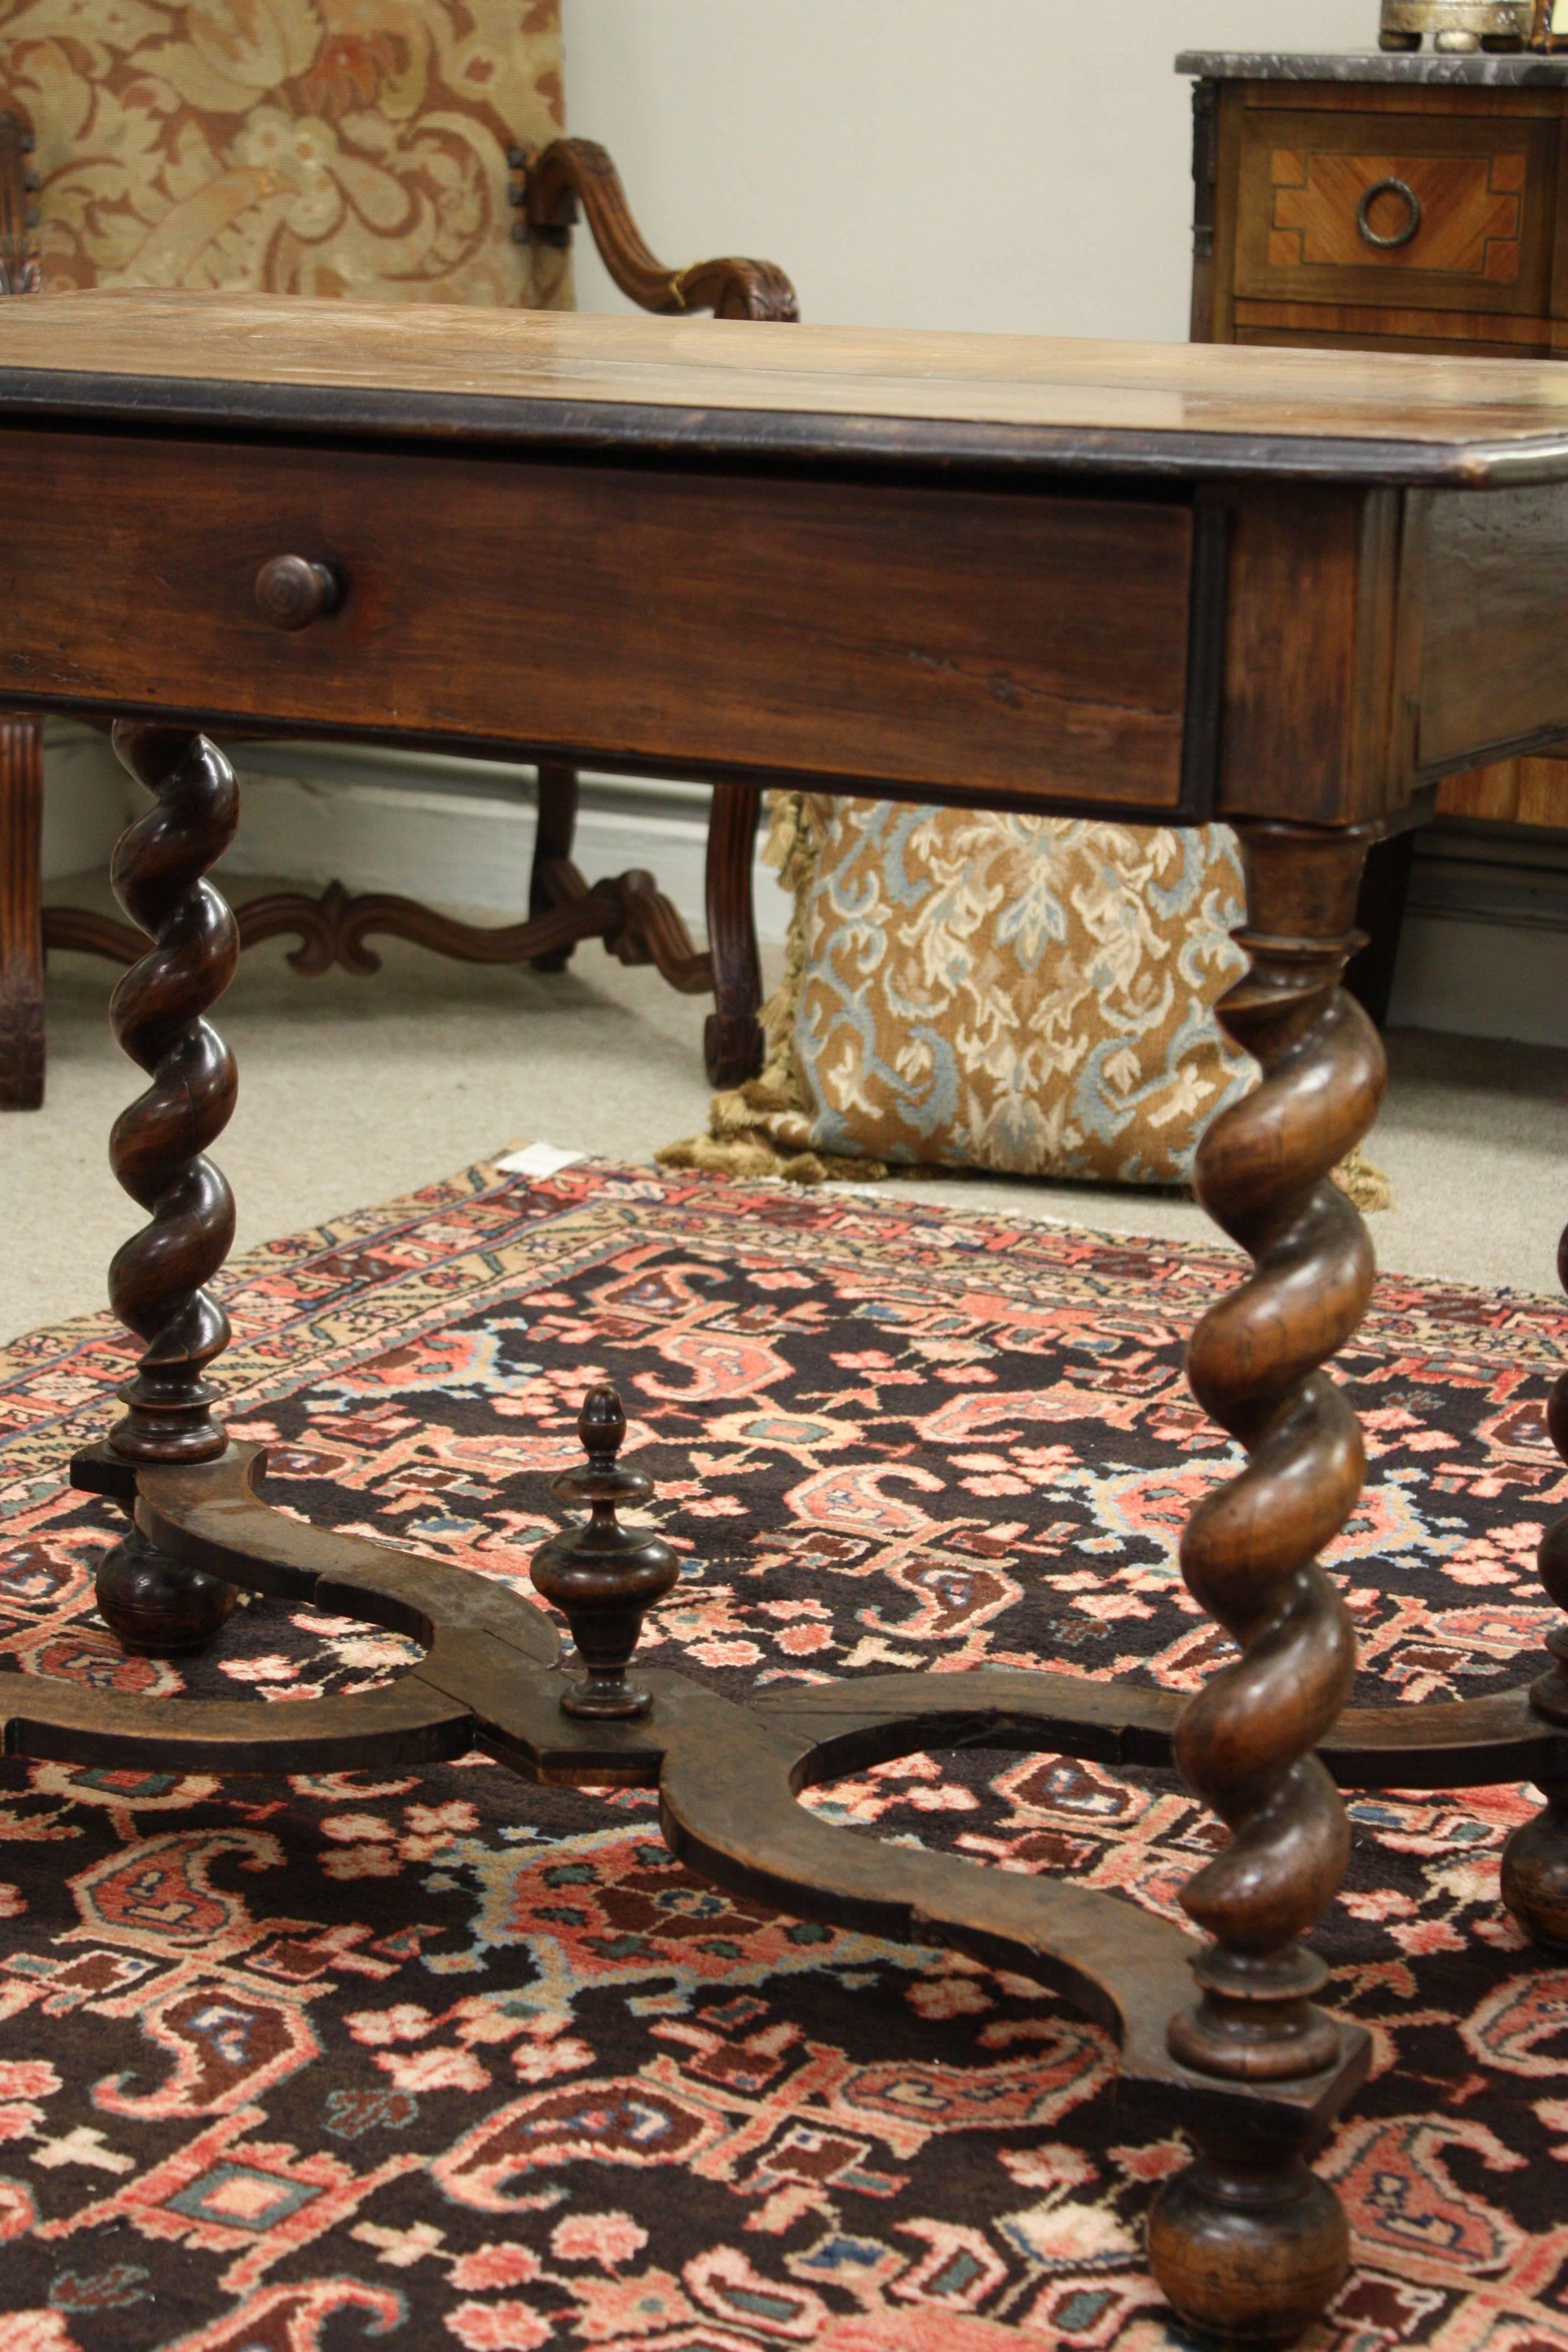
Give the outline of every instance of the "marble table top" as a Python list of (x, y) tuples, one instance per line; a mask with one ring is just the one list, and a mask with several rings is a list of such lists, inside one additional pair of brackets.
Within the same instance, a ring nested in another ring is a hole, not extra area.
[(1298, 53), (1187, 50), (1176, 57), (1176, 73), (1209, 79), (1286, 80), (1427, 85), (1469, 85), (1500, 87), (1556, 87), (1568, 85), (1568, 52), (1549, 56), (1536, 53), (1468, 54), (1356, 52)]

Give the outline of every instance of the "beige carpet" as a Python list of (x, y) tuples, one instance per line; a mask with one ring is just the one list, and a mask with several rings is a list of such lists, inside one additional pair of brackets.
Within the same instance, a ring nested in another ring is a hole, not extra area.
[[(626, 971), (591, 943), (563, 976), (463, 968), (388, 941), (378, 979), (297, 980), (279, 942), (247, 955), (220, 1017), (241, 1064), (240, 1107), (216, 1153), (237, 1190), (242, 1246), (395, 1194), (516, 1137), (636, 1161), (704, 1122), (707, 1095), (700, 1061), (704, 1001), (677, 998), (648, 971)], [(1397, 1208), (1371, 1221), (1381, 1263), (1406, 1274), (1552, 1290), (1557, 1234), (1568, 1214), (1568, 1053), (1408, 1033), (1391, 1039), (1392, 1085), (1372, 1150), (1395, 1181)], [(0, 1338), (100, 1305), (111, 1249), (140, 1221), (106, 1167), (108, 1129), (140, 1081), (106, 1031), (110, 966), (62, 955), (48, 977), (48, 1094), (42, 1112), (0, 1117), (0, 1216), (12, 1244), (0, 1264)], [(956, 1181), (919, 1185), (923, 1195), (1129, 1231), (1176, 1235), (1211, 1231), (1196, 1205), (1170, 1196), (1051, 1184)], [(51, 895), (102, 898), (101, 884), (86, 892), (56, 885)]]

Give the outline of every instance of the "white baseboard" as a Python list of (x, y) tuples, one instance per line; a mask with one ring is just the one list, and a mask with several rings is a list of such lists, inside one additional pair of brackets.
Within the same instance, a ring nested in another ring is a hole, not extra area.
[(1463, 920), (1442, 920), (1414, 912), (1405, 918), (1390, 1012), (1391, 1025), (1568, 1048), (1568, 931)]
[(131, 787), (104, 735), (72, 724), (50, 722), (45, 728), (46, 780), (41, 868), (44, 881), (106, 866), (129, 812)]
[[(234, 876), (286, 877), (319, 889), (336, 878), (352, 890), (399, 892), (444, 908), (517, 920), (525, 910), (534, 827), (533, 772), (353, 746), (264, 745), (239, 750), (244, 815), (239, 835), (221, 870)], [(1422, 911), (1418, 902), (1406, 919), (1392, 1007), (1394, 1024), (1568, 1048), (1568, 929), (1522, 922), (1496, 923)], [(708, 793), (703, 786), (627, 779), (585, 778), (576, 860), (589, 878), (648, 866), (695, 932), (705, 932), (704, 866)], [(101, 734), (68, 726), (49, 728), (45, 848), (45, 878), (103, 866), (135, 795)], [(758, 864), (754, 881), (759, 935), (765, 943), (782, 942), (789, 908), (773, 873)]]
[[(242, 796), (241, 830), (217, 871), (229, 876), (286, 877), (320, 889), (337, 879), (353, 892), (397, 892), (445, 908), (517, 920), (525, 913), (535, 824), (533, 771), (354, 746), (247, 745), (236, 751)], [(704, 786), (648, 780), (584, 777), (575, 859), (590, 880), (639, 867), (649, 868), (695, 933), (705, 936), (705, 863), (709, 793)], [(50, 730), (47, 752), (46, 878), (104, 865), (136, 793), (103, 737), (85, 729)], [(775, 876), (758, 863), (754, 878), (759, 938), (782, 942), (788, 909)]]

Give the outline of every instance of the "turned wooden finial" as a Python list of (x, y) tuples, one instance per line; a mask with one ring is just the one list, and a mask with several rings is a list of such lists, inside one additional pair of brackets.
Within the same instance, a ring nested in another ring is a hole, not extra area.
[(587, 1393), (576, 1426), (588, 1467), (566, 1473), (552, 1483), (552, 1491), (562, 1501), (589, 1505), (591, 1517), (545, 1542), (531, 1560), (531, 1579), (544, 1599), (563, 1612), (586, 1673), (561, 1698), (563, 1711), (575, 1717), (634, 1719), (647, 1715), (652, 1705), (651, 1693), (626, 1679), (646, 1612), (679, 1580), (679, 1564), (670, 1548), (656, 1536), (619, 1526), (616, 1508), (647, 1502), (655, 1492), (649, 1478), (616, 1465), (627, 1423), (616, 1390), (599, 1385)]

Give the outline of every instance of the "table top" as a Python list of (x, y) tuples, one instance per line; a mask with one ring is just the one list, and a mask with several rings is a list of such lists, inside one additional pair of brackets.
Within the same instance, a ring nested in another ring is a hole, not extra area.
[(1361, 52), (1258, 52), (1189, 49), (1174, 60), (1177, 74), (1208, 79), (1274, 80), (1417, 86), (1559, 89), (1568, 85), (1568, 54), (1518, 53)]
[(0, 425), (64, 419), (355, 436), (427, 436), (541, 448), (577, 446), (628, 454), (668, 450), (777, 459), (881, 460), (917, 465), (997, 465), (1138, 478), (1238, 475), (1471, 487), (1568, 479), (1568, 369), (1548, 362), (881, 331), (190, 293), (112, 290), (0, 299)]

